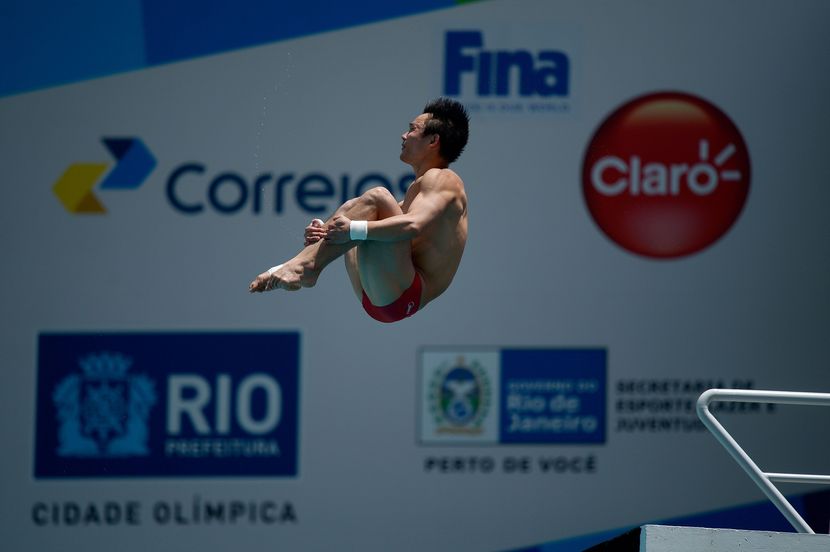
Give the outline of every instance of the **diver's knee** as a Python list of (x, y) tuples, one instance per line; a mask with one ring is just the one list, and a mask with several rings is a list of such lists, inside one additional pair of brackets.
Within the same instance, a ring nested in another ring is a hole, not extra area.
[(397, 201), (390, 191), (386, 188), (382, 186), (379, 186), (372, 188), (365, 192), (362, 197), (366, 198), (367, 201), (376, 206), (384, 206), (392, 203), (397, 204)]

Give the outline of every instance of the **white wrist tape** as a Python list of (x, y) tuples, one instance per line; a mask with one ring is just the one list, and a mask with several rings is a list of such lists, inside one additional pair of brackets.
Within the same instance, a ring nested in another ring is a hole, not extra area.
[(349, 231), (351, 241), (352, 240), (366, 240), (368, 235), (368, 221), (351, 221)]
[(267, 273), (270, 275), (272, 275), (284, 265), (280, 264), (272, 267), (268, 269)]

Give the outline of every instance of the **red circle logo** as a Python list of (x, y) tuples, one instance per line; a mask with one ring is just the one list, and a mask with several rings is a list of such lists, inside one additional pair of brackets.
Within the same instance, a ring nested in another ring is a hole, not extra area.
[(635, 98), (614, 111), (597, 130), (586, 151), (582, 173), (582, 184), (587, 206), (596, 223), (609, 238), (628, 251), (652, 258), (673, 258), (695, 253), (711, 245), (727, 232), (739, 216), (749, 192), (750, 164), (748, 151), (740, 132), (727, 115), (710, 103), (696, 96), (674, 92), (662, 92)]

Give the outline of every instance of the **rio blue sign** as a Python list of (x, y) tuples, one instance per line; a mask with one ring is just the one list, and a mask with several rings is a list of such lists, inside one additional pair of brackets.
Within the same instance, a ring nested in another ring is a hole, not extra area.
[(40, 334), (38, 345), (38, 378), (35, 476), (39, 478), (178, 476), (297, 476), (299, 333), (138, 333)]

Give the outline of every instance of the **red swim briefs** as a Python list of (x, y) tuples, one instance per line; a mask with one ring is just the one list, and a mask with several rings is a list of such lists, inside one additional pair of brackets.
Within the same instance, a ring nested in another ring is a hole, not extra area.
[(362, 304), (366, 312), (373, 318), (381, 322), (388, 323), (396, 322), (413, 315), (418, 311), (420, 304), (422, 284), (420, 275), (416, 272), (413, 282), (407, 290), (403, 292), (401, 296), (391, 304), (383, 306), (377, 306), (373, 305), (364, 291), (362, 297)]

